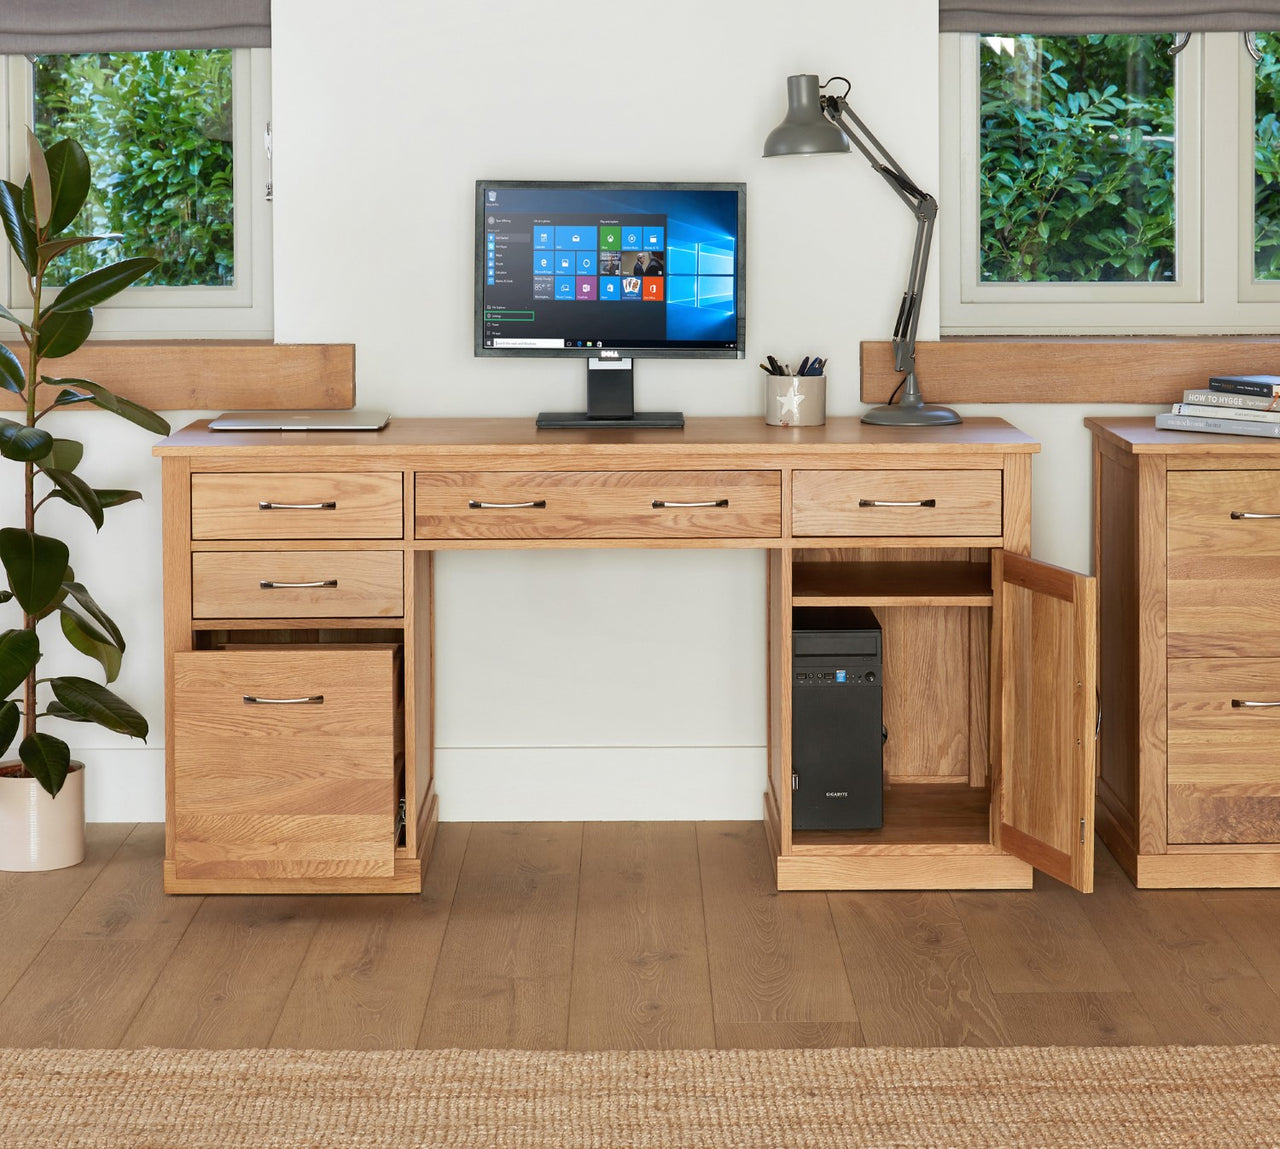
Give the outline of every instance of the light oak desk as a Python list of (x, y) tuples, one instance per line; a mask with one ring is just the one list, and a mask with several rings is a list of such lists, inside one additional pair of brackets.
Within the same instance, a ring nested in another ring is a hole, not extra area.
[[(767, 650), (768, 777), (762, 782), (766, 830), (780, 889), (1030, 887), (1033, 865), (1087, 890), (1092, 882), (1093, 581), (1030, 560), (1030, 460), (1038, 445), (1000, 419), (973, 419), (952, 428), (869, 427), (848, 416), (815, 428), (773, 428), (756, 418), (695, 418), (673, 431), (536, 431), (531, 419), (395, 420), (381, 433), (213, 433), (198, 422), (155, 447), (163, 461), (167, 799), (166, 891), (175, 892), (418, 892), (437, 826), (432, 778), (432, 557), (444, 548), (726, 547), (762, 549), (767, 559)], [(884, 829), (873, 831), (791, 831), (790, 672), (793, 607), (870, 605), (883, 627), (886, 796)]]

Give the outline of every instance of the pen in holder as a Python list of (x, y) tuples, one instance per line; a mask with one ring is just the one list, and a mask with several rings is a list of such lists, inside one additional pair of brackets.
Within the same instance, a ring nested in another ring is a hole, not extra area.
[(806, 359), (800, 373), (775, 372), (770, 368), (765, 368), (766, 400), (765, 423), (775, 426), (817, 426), (825, 423), (826, 391), (826, 373), (818, 374), (810, 373), (806, 366), (811, 362)]

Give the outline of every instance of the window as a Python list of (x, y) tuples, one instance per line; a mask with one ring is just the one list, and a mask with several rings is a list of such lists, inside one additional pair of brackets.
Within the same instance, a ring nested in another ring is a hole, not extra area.
[(1238, 33), (1195, 34), (1176, 56), (1173, 35), (942, 35), (943, 92), (959, 91), (960, 100), (943, 100), (940, 241), (943, 333), (1265, 333), (1280, 329), (1275, 305), (1280, 299), (1280, 173), (1278, 167), (1280, 72), (1274, 35), (1257, 36), (1263, 59), (1256, 67)]
[[(268, 118), (269, 66), (266, 49), (184, 49), (146, 52), (108, 52), (7, 58), (7, 166), (17, 183), (26, 177), (25, 132), (29, 124), (44, 145), (68, 135), (78, 139), (89, 157), (95, 184), (77, 229), (81, 233), (112, 234), (120, 238), (78, 249), (59, 260), (59, 280), (65, 282), (101, 263), (143, 253), (157, 257), (162, 265), (149, 277), (95, 311), (95, 334), (147, 337), (224, 335), (258, 339), (271, 337), (270, 212), (266, 197), (270, 173), (264, 138)], [(16, 312), (28, 304), (19, 265), (8, 267), (7, 294)]]

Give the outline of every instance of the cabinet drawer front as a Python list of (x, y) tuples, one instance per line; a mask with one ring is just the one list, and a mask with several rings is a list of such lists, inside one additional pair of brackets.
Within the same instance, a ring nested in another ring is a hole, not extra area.
[(249, 552), (198, 552), (193, 555), (193, 618), (247, 618), (400, 617), (403, 613), (403, 557), (400, 551), (257, 551)]
[(966, 536), (999, 537), (1002, 532), (1002, 471), (914, 470), (899, 471), (849, 470), (845, 471), (796, 471), (793, 476), (792, 509), (793, 535), (819, 537), (852, 536)]
[(1231, 843), (1280, 842), (1280, 659), (1205, 659), (1170, 659), (1168, 665), (1168, 819), (1170, 843)]
[(395, 770), (400, 728), (396, 648), (314, 649), (285, 647), (261, 650), (178, 652), (174, 657), (173, 832), (177, 875), (194, 878), (389, 876), (394, 872)]
[(193, 474), (191, 480), (192, 538), (197, 539), (298, 539), (399, 538), (403, 537), (402, 478), (399, 473), (249, 473), (241, 474)]
[(1276, 608), (1280, 576), (1280, 471), (1211, 471), (1168, 475), (1167, 513), (1168, 645), (1170, 655), (1184, 656), (1239, 655), (1247, 657), (1280, 657), (1280, 612)]
[(654, 538), (777, 538), (781, 531), (781, 486), (778, 472), (533, 472), (419, 473), (416, 477), (415, 530), (419, 539)]

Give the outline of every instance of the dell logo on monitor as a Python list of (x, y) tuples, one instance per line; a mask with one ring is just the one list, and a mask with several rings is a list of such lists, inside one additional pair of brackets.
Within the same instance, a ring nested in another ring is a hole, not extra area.
[(619, 352), (615, 350), (602, 349), (599, 354), (600, 358), (616, 359), (620, 358)]

